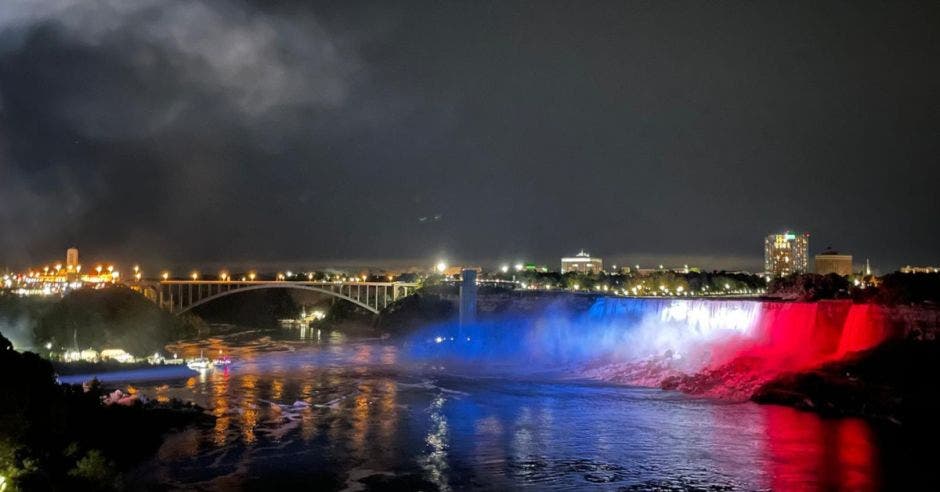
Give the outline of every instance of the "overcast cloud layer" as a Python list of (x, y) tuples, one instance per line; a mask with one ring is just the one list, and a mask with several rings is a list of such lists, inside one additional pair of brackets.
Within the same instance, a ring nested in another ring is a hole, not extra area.
[(814, 252), (831, 245), (887, 270), (905, 264), (940, 263), (937, 186), (940, 170), (940, 14), (938, 3), (792, 2), (693, 3), (631, 2), (494, 2), (310, 5), (306, 2), (214, 0), (7, 0), (0, 6), (0, 266), (19, 267), (59, 258), (74, 243), (87, 256), (160, 265), (362, 262), (458, 260), (498, 262), (525, 259), (549, 262), (582, 248), (615, 261), (697, 263), (707, 267), (759, 269), (763, 235), (786, 227), (809, 231)]

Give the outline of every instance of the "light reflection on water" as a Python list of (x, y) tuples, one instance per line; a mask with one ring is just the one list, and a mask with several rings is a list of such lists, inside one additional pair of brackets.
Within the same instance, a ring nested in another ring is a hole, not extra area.
[(217, 339), (198, 345), (178, 347), (181, 353), (196, 353), (209, 346), (232, 355), (235, 365), (190, 378), (136, 385), (145, 395), (196, 401), (217, 418), (214, 424), (204, 429), (189, 429), (168, 437), (156, 458), (139, 469), (137, 483), (151, 483), (155, 489), (271, 489), (276, 487), (334, 489), (350, 487), (415, 490), (508, 489), (567, 489), (593, 486), (608, 489), (675, 489), (873, 490), (881, 487), (879, 438), (866, 422), (850, 419), (830, 420), (780, 407), (722, 403), (654, 390), (575, 382), (466, 378), (399, 366), (397, 346), (387, 341), (349, 341), (324, 332), (318, 340), (306, 333), (304, 342), (258, 337), (245, 340)]

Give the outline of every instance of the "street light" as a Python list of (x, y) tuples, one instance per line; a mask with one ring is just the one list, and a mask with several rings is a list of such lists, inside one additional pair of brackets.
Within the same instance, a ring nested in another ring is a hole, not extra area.
[(509, 266), (507, 265), (502, 265), (500, 268), (501, 272), (503, 273), (507, 273), (509, 269)]
[(250, 272), (248, 276), (251, 281), (254, 281), (256, 277), (256, 273), (254, 272)]
[(165, 271), (162, 274), (162, 276), (163, 280), (167, 280), (169, 276), (169, 272)]
[(439, 273), (443, 273), (447, 268), (447, 264), (443, 261), (441, 261), (437, 263), (436, 268), (437, 269)]
[(199, 273), (195, 271), (193, 273), (192, 271), (191, 277), (194, 281), (198, 279), (199, 277)]

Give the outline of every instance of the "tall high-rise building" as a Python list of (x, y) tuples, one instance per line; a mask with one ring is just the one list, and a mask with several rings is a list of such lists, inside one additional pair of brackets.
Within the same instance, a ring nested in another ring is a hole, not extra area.
[(79, 252), (77, 248), (73, 247), (67, 249), (66, 260), (66, 268), (70, 270), (74, 269), (79, 263)]
[(773, 276), (784, 276), (794, 273), (804, 273), (808, 271), (808, 249), (809, 233), (798, 234), (791, 231), (780, 234), (770, 234), (765, 239), (765, 271)]

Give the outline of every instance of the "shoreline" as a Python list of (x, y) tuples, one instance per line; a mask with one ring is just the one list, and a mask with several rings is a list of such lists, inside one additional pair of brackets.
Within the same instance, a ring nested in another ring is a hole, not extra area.
[(90, 373), (105, 373), (125, 371), (141, 370), (153, 368), (176, 367), (181, 366), (185, 367), (185, 364), (152, 364), (148, 362), (136, 362), (130, 363), (110, 362), (87, 362), (83, 361), (73, 362), (68, 362), (49, 360), (59, 377)]
[(108, 383), (126, 381), (150, 381), (166, 379), (176, 379), (195, 376), (200, 373), (183, 365), (148, 365), (147, 367), (127, 369), (119, 368), (102, 371), (92, 371), (76, 372), (65, 375), (59, 373), (58, 378), (59, 384), (81, 384), (96, 379), (102, 383)]
[(935, 416), (940, 408), (935, 396), (938, 385), (935, 375), (940, 374), (940, 342), (933, 340), (918, 340), (905, 339), (887, 341), (868, 350), (855, 353), (843, 359), (829, 362), (808, 370), (781, 374), (756, 390), (749, 399), (757, 403), (784, 405), (830, 417), (859, 417), (875, 421), (885, 421), (900, 425), (925, 417)]

